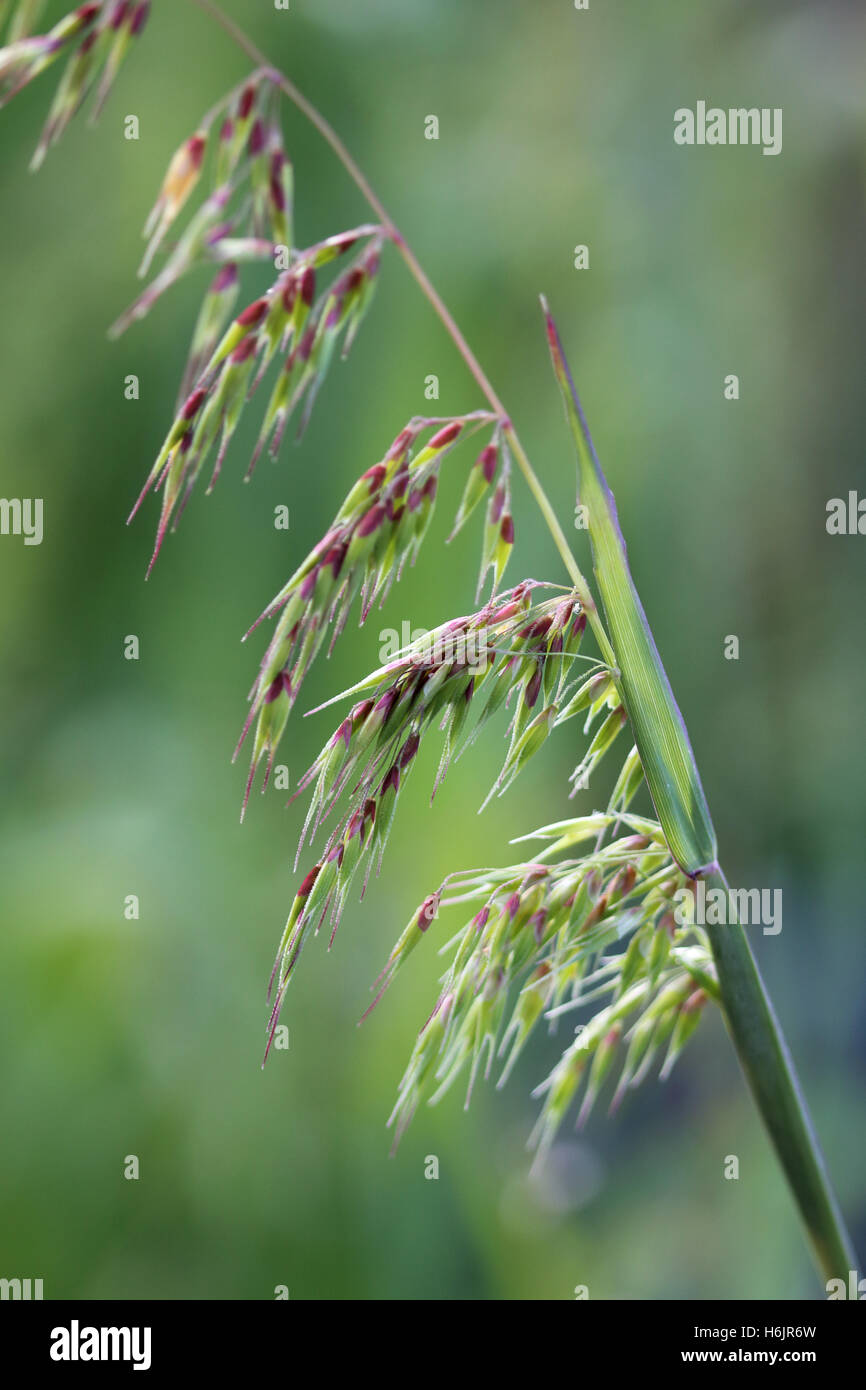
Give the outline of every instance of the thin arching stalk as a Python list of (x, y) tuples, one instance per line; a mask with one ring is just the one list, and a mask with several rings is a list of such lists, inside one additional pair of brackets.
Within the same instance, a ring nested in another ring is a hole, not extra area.
[[(717, 969), (724, 1015), (748, 1083), (794, 1197), (818, 1268), (827, 1279), (841, 1277), (857, 1267), (855, 1252), (843, 1222), (806, 1105), (786, 1045), (741, 925), (707, 928)], [(303, 114), (326, 141), (371, 208), (453, 342), (481, 392), (498, 419), (524, 477), (540, 509), (575, 590), (584, 607), (603, 657), (618, 680), (620, 674), (615, 653), (585, 580), (553, 508), (500, 399), (458, 325), (394, 221), (332, 125), (284, 73), (274, 68), (253, 41), (213, 0), (191, 0), (200, 9), (210, 16), (246, 55)], [(705, 865), (701, 875), (728, 888), (716, 865)]]

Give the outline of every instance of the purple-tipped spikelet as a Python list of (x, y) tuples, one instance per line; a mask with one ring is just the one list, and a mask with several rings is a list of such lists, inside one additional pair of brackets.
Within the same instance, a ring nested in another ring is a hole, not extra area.
[(260, 81), (250, 79), (225, 104), (223, 118), (219, 133), (219, 145), (215, 169), (214, 186), (221, 186), (230, 180), (249, 145), (250, 132), (261, 100), (262, 88)]
[[(237, 264), (229, 260), (220, 270), (202, 305), (182, 383), (183, 399), (194, 383), (198, 403), (194, 416), (187, 414), (188, 401), (175, 418), (131, 515), (135, 514), (150, 487), (165, 485), (154, 560), (169, 524), (174, 524), (213, 448), (217, 448), (217, 460), (208, 491), (218, 477), (227, 447), (248, 399), (279, 352), (286, 354), (266, 410), (262, 428), (247, 474), (248, 478), (269, 438), (274, 456), (293, 410), (304, 401), (303, 427), (341, 335), (350, 341), (368, 307), (379, 263), (380, 233), (378, 227), (365, 226), (319, 243), (297, 256), (288, 270), (282, 272), (266, 294), (252, 302), (225, 328), (238, 288)], [(179, 243), (166, 267), (115, 327), (117, 333), (148, 310), (155, 297), (192, 264), (203, 247), (211, 254), (225, 239), (220, 231), (208, 241), (204, 233), (225, 206), (225, 190), (211, 195)], [(317, 269), (361, 241), (367, 242), (353, 264), (316, 299)], [(165, 465), (181, 463), (184, 471), (179, 486), (177, 469)]]
[[(266, 693), (281, 670), (289, 673), (294, 704), (308, 669), (328, 637), (332, 646), (343, 627), (354, 599), (360, 597), (362, 623), (376, 601), (383, 602), (405, 565), (415, 560), (432, 516), (439, 467), (468, 424), (488, 424), (490, 417), (483, 414), (439, 423), (416, 418), (400, 432), (382, 460), (367, 470), (352, 488), (328, 531), (259, 618), (277, 617), (277, 626), (263, 658), (251, 696), (251, 706), (238, 749), (254, 720), (261, 715)], [(257, 730), (244, 803), (245, 807), (257, 766), (266, 758), (269, 767), (275, 744)], [(419, 437), (435, 425), (439, 425), (426, 443), (416, 448)]]
[(156, 201), (145, 224), (143, 235), (149, 241), (139, 272), (142, 277), (146, 274), (168, 230), (184, 208), (200, 177), (207, 144), (208, 135), (206, 130), (199, 129), (186, 139), (171, 158)]
[[(687, 880), (673, 859), (659, 824), (628, 809), (644, 781), (635, 747), (629, 749), (604, 812), (547, 825), (526, 838), (548, 842), (535, 861), (451, 876), (415, 912), (374, 985), (374, 1007), (410, 953), (425, 939), (443, 907), (474, 902), (474, 914), (451, 943), (452, 958), (432, 1013), (417, 1039), (391, 1118), (398, 1141), (421, 1099), (436, 1100), (467, 1070), (467, 1105), (478, 1075), (489, 1076), (496, 1055), (504, 1059), (503, 1085), (538, 1023), (591, 1005), (589, 1021), (536, 1094), (545, 1097), (535, 1137), (542, 1157), (581, 1087), (585, 1083), (577, 1124), (584, 1124), (608, 1075), (619, 1063), (620, 1077), (610, 1107), (644, 1078), (661, 1048), (666, 1049), (660, 1075), (665, 1078), (708, 1001), (719, 993), (706, 935), (691, 923), (681, 926), (671, 906)], [(435, 722), (445, 738), (434, 790), (452, 762), (499, 707), (510, 708), (509, 750), (493, 792), (504, 792), (557, 724), (583, 713), (589, 745), (579, 773), (593, 772), (625, 722), (613, 672), (597, 659), (573, 677), (587, 620), (575, 593), (546, 597), (547, 586), (526, 580), (470, 616), (453, 620), (409, 645), (384, 667), (337, 698), (360, 696), (302, 780), (297, 791), (313, 790), (298, 852), (342, 801), (343, 809), (292, 906), (272, 974), (273, 1004), (268, 1022), (269, 1045), (302, 946), (327, 920), (332, 941), (354, 877), (378, 872), (401, 790), (427, 732)], [(381, 498), (392, 456), (400, 468), (415, 437), (411, 429), (400, 435), (384, 461), (358, 482), (342, 512), (360, 516), (366, 530), (375, 534), (386, 512)], [(488, 487), (493, 481), (498, 457), (488, 445), (476, 465)], [(264, 748), (272, 759), (275, 742), (264, 704), (265, 741), (254, 755), (251, 777)], [(453, 423), (438, 431), (427, 447), (454, 439)], [(334, 546), (337, 524), (322, 545)], [(278, 679), (265, 661), (268, 681)]]
[(105, 15), (106, 42), (107, 56), (94, 101), (91, 123), (95, 123), (101, 113), (122, 64), (132, 43), (142, 32), (149, 16), (152, 0), (114, 0)]
[(135, 320), (144, 316), (160, 296), (183, 275), (200, 264), (266, 260), (276, 263), (277, 252), (288, 264), (297, 254), (291, 246), (292, 173), (275, 111), (273, 87), (264, 74), (256, 74), (210, 110), (171, 158), (158, 196), (144, 227), (148, 245), (138, 274), (145, 277), (174, 223), (186, 208), (205, 173), (208, 160), (213, 168), (210, 189), (152, 283), (112, 327), (111, 336), (118, 336)]
[[(399, 1139), (421, 1099), (436, 1101), (468, 1069), (467, 1104), (478, 1074), (489, 1075), (496, 1056), (505, 1062), (498, 1084), (504, 1085), (537, 1025), (589, 1007), (590, 1016), (547, 1080), (534, 1093), (545, 1098), (534, 1138), (543, 1157), (583, 1083), (587, 1083), (576, 1123), (584, 1124), (605, 1080), (618, 1062), (622, 1071), (610, 1108), (645, 1077), (661, 1048), (667, 1048), (660, 1074), (664, 1079), (697, 1022), (706, 1000), (719, 997), (712, 959), (704, 933), (692, 925), (666, 930), (672, 896), (686, 881), (672, 861), (659, 825), (620, 809), (545, 828), (536, 835), (555, 841), (538, 861), (478, 872), (453, 874), (410, 921), (374, 987), (377, 1001), (430, 926), (426, 904), (435, 901), (435, 913), (454, 904), (480, 903), (478, 910), (450, 942), (451, 962), (430, 1020), (421, 1031), (402, 1081), (392, 1120)], [(578, 858), (567, 852), (589, 840), (594, 847)], [(654, 963), (660, 931), (665, 943), (663, 958)], [(611, 838), (621, 826), (636, 832)]]
[[(491, 483), (496, 479), (496, 484), (487, 506), (482, 547), (482, 559), (475, 599), (480, 597), (488, 573), (493, 570), (493, 593), (497, 590), (514, 545), (515, 535), (511, 505), (510, 478), (511, 460), (507, 450), (503, 445), (501, 465), (497, 457), (481, 456), (476, 463), (474, 486), (470, 493), (468, 484), (461, 510), (467, 507), (472, 509)], [(465, 517), (467, 510), (462, 518), (459, 512), (455, 532)]]
[(46, 34), (21, 37), (0, 50), (0, 107), (5, 105), (61, 56), (69, 53), (71, 46), (96, 24), (102, 9), (101, 3), (82, 4), (62, 19)]
[(195, 325), (188, 358), (181, 384), (178, 404), (185, 400), (213, 354), (221, 337), (238, 295), (240, 284), (237, 264), (229, 262), (219, 269), (205, 296)]
[(149, 10), (149, 0), (104, 0), (100, 3), (83, 4), (68, 14), (45, 34), (37, 35), (32, 32), (43, 7), (32, 0), (20, 0), (9, 26), (7, 46), (0, 50), (0, 108), (59, 58), (66, 57), (67, 62), (54, 96), (45, 125), (31, 163), (34, 170), (41, 166), (49, 148), (58, 141), (91, 92), (96, 88), (91, 123), (97, 118), (131, 43), (143, 30)]
[[(455, 619), (412, 643), (389, 663), (343, 695), (364, 697), (353, 706), (300, 782), (296, 795), (313, 788), (297, 854), (342, 801), (343, 809), (319, 857), (315, 892), (298, 894), (278, 958), (277, 1008), (269, 1023), (274, 1027), (284, 993), (309, 925), (317, 930), (328, 917), (332, 939), (343, 912), (353, 877), (362, 873), (362, 897), (371, 873), (379, 871), (400, 794), (428, 729), (436, 725), (444, 741), (433, 793), (452, 762), (498, 709), (511, 705), (510, 744), (496, 790), (509, 785), (541, 745), (561, 705), (573, 704), (571, 674), (586, 624), (576, 596), (538, 597), (547, 586), (526, 580), (468, 617)], [(541, 947), (555, 928), (552, 905), (539, 886), (551, 872), (538, 864), (531, 871), (532, 894), (514, 882), (502, 901), (510, 934), (527, 925), (526, 939)], [(381, 976), (383, 990), (403, 958), (429, 927), (433, 898), (422, 906)], [(262, 756), (274, 757), (274, 724), (268, 703), (269, 684), (262, 704), (250, 777)], [(627, 811), (626, 788), (618, 786), (608, 819), (594, 822), (596, 832)], [(634, 888), (634, 878), (621, 874), (608, 902), (625, 900)], [(539, 718), (534, 712), (543, 688), (551, 699), (542, 717), (543, 736), (538, 738)], [(489, 904), (474, 924), (479, 931), (487, 924)], [(586, 921), (595, 905), (586, 897)], [(629, 798), (637, 787), (628, 782)]]

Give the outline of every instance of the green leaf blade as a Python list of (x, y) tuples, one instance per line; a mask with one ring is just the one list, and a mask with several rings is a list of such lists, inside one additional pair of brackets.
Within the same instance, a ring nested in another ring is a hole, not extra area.
[(580, 502), (587, 508), (595, 574), (618, 667), (618, 681), (655, 809), (676, 863), (692, 878), (715, 867), (717, 860), (716, 838), (690, 742), (630, 572), (626, 548), (618, 522), (616, 504), (599, 463), (553, 319), (544, 304), (552, 360), (577, 452)]

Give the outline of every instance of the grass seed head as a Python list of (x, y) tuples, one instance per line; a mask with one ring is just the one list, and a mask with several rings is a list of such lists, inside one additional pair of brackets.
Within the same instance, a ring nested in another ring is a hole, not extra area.
[[(20, 0), (9, 21), (6, 46), (0, 49), (0, 108), (6, 104), (62, 56), (67, 60), (30, 166), (34, 171), (42, 165), (49, 148), (59, 140), (92, 91), (96, 89), (91, 122), (98, 116), (130, 45), (143, 29), (149, 10), (149, 3), (130, 4), (127, 0), (110, 0), (80, 5), (56, 23), (46, 34), (34, 33), (44, 7), (40, 0)], [(4, 19), (0, 13), (0, 31)]]
[[(719, 997), (712, 957), (704, 933), (693, 925), (676, 926), (663, 960), (655, 960), (656, 922), (665, 914), (673, 879), (681, 880), (658, 823), (613, 810), (561, 824), (545, 861), (450, 875), (436, 897), (436, 915), (450, 905), (482, 903), (450, 943), (451, 960), (439, 995), (450, 999), (447, 1027), (438, 1031), (433, 1047), (423, 1029), (399, 1087), (393, 1120), (400, 1135), (423, 1097), (436, 1101), (468, 1067), (468, 1095), (487, 1055), (486, 1076), (494, 1051), (505, 1060), (499, 1086), (508, 1078), (534, 1029), (546, 1017), (553, 1027), (561, 1015), (588, 1008), (591, 1014), (537, 1093), (544, 1100), (534, 1136), (542, 1159), (580, 1091), (585, 1086), (576, 1124), (583, 1126), (610, 1074), (621, 1067), (610, 1108), (618, 1106), (627, 1090), (641, 1083), (661, 1049), (667, 1048), (659, 1076), (666, 1077), (710, 999)], [(427, 934), (416, 915), (399, 940), (374, 988), (377, 1001), (409, 954)], [(572, 846), (591, 840), (595, 845), (575, 860)], [(536, 833), (549, 840), (551, 826)]]

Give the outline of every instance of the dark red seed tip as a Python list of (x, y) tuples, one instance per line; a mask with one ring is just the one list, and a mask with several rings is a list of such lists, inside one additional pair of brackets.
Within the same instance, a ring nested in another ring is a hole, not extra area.
[(387, 470), (383, 464), (379, 463), (374, 465), (362, 475), (362, 481), (367, 482), (368, 490), (371, 495), (379, 490), (386, 474)]
[(388, 459), (397, 458), (403, 454), (408, 446), (414, 438), (416, 432), (410, 427), (405, 427), (397, 436), (388, 452)]
[(236, 285), (238, 281), (238, 273), (237, 266), (233, 263), (226, 263), (219, 271), (213, 282), (211, 289), (211, 293), (222, 293)]
[(299, 591), (299, 596), (305, 603), (310, 597), (314, 591), (319, 571), (321, 567), (317, 564), (305, 575), (301, 583)]
[(382, 714), (382, 723), (384, 724), (398, 698), (398, 691), (393, 686), (384, 692), (375, 703), (374, 708), (376, 712)]
[(132, 38), (138, 37), (143, 29), (149, 16), (151, 5), (151, 0), (142, 0), (133, 14), (130, 26), (130, 33)]
[(254, 326), (260, 322), (267, 312), (268, 306), (268, 299), (264, 297), (253, 302), (237, 317), (236, 321), (239, 326), (246, 327)]
[(196, 169), (200, 167), (203, 159), (207, 141), (205, 136), (199, 133), (197, 133), (190, 137), (187, 143), (187, 151), (191, 161)]
[(374, 702), (372, 697), (357, 704), (351, 712), (350, 717), (356, 727), (363, 723), (373, 708)]
[(241, 93), (238, 104), (238, 114), (241, 119), (246, 119), (249, 115), (256, 97), (256, 88), (254, 84), (249, 84)]
[(476, 464), (482, 471), (485, 480), (488, 484), (492, 481), (495, 474), (498, 458), (498, 447), (494, 444), (490, 444), (483, 449), (476, 462)]
[(317, 863), (309, 872), (304, 879), (298, 890), (297, 896), (300, 898), (307, 898), (311, 892), (322, 866)]
[(340, 573), (345, 556), (347, 547), (343, 544), (330, 548), (326, 554), (322, 564), (331, 568), (333, 578), (336, 580)]
[(183, 407), (182, 416), (185, 420), (190, 420), (196, 415), (207, 395), (207, 391), (203, 388), (198, 388), (188, 397)]
[(298, 287), (296, 282), (293, 277), (284, 286), (282, 292), (282, 300), (284, 309), (287, 315), (292, 312), (297, 296)]
[(383, 781), (381, 789), (382, 796), (390, 789), (396, 793), (399, 789), (400, 779), (399, 766), (395, 764), (390, 768)]
[(413, 732), (407, 739), (401, 751), (399, 758), (400, 767), (404, 769), (409, 765), (414, 758), (420, 745), (420, 738), (417, 732)]
[(434, 893), (426, 898), (420, 908), (416, 920), (416, 924), (422, 933), (427, 930), (437, 915), (440, 901), (440, 893)]
[(255, 352), (257, 345), (257, 339), (255, 335), (249, 334), (232, 352), (230, 358), (231, 363), (241, 363), (249, 359)]
[(257, 118), (254, 123), (250, 134), (249, 143), (249, 152), (251, 156), (256, 156), (260, 154), (265, 144), (265, 131), (264, 126), (261, 120)]
[(440, 449), (451, 443), (460, 433), (463, 427), (461, 422), (457, 421), (453, 421), (443, 427), (430, 439), (428, 447), (432, 449)]
[(386, 514), (384, 507), (380, 505), (376, 505), (367, 512), (360, 522), (357, 529), (357, 534), (361, 537), (365, 537), (373, 533), (380, 525)]

